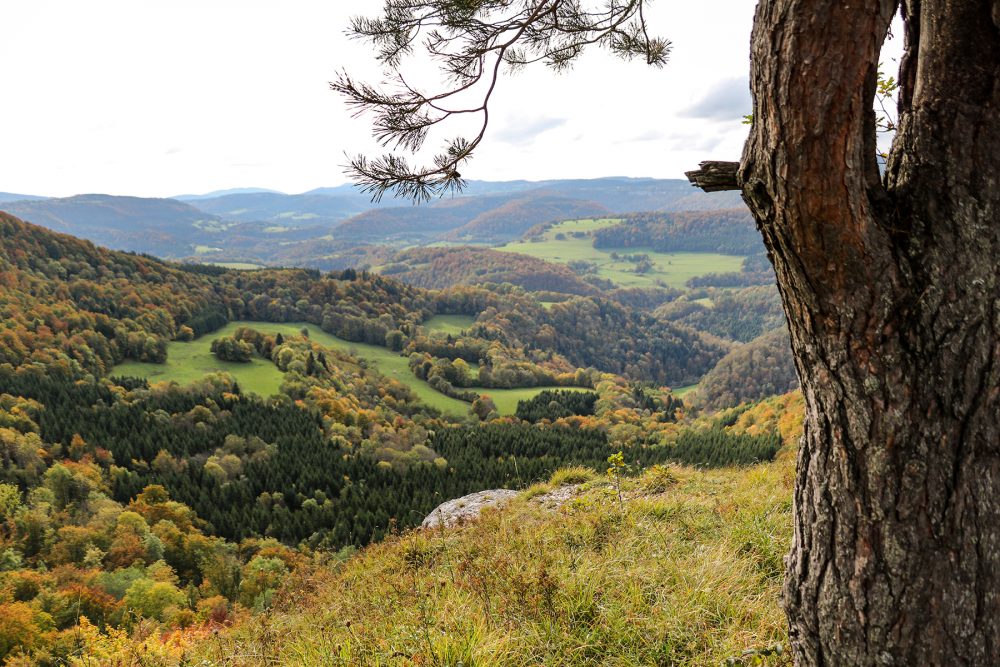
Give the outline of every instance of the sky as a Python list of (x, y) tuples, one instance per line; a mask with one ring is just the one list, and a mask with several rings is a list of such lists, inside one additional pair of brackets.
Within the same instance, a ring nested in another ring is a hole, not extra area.
[[(0, 133), (0, 191), (51, 196), (91, 193), (144, 196), (170, 196), (241, 187), (262, 187), (293, 193), (343, 184), (346, 154), (379, 154), (367, 118), (355, 119), (328, 84), (341, 68), (376, 83), (383, 77), (370, 45), (347, 38), (345, 32), (351, 15), (378, 15), (381, 0), (29, 0), (0, 1)], [(569, 73), (555, 74), (540, 65), (500, 81), (486, 138), (462, 175), (475, 180), (533, 180), (614, 176), (678, 178), (705, 159), (738, 159), (747, 131), (740, 118), (752, 109), (747, 86), (749, 40), (754, 0), (655, 0), (647, 16), (654, 32), (673, 41), (669, 64), (660, 70), (595, 51), (584, 56)], [(425, 62), (415, 61), (406, 66), (424, 80), (431, 74)]]

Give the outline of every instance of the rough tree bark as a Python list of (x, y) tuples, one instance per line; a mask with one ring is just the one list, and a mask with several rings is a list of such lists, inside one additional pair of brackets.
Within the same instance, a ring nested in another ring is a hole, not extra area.
[(736, 179), (758, 222), (777, 274), (807, 407), (805, 433), (799, 455), (794, 506), (794, 545), (788, 558), (784, 598), (796, 665), (1000, 665), (1000, 198), (1000, 0), (903, 0), (906, 52), (901, 69), (900, 126), (884, 178), (877, 170), (873, 103), (880, 47), (899, 3), (892, 0), (760, 0), (752, 38), (751, 86), (754, 97), (754, 123)]

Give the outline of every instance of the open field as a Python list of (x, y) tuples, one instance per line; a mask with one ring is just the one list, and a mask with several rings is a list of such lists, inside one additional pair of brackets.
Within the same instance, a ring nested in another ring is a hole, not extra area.
[(243, 262), (208, 262), (208, 264), (219, 267), (237, 270), (255, 270), (265, 268), (263, 265)]
[(114, 367), (112, 375), (143, 377), (152, 382), (174, 381), (180, 384), (188, 384), (198, 380), (207, 374), (221, 371), (231, 374), (244, 392), (267, 396), (279, 393), (283, 373), (270, 361), (257, 357), (246, 363), (220, 361), (210, 351), (211, 341), (223, 334), (219, 331), (191, 342), (170, 342), (168, 349), (168, 358), (165, 364), (148, 363), (129, 361)]
[(542, 391), (546, 390), (591, 391), (591, 389), (576, 387), (542, 387), (503, 389), (473, 387), (473, 389), (484, 395), (488, 395), (494, 402), (500, 415), (512, 415), (516, 410), (519, 401), (530, 399)]
[(676, 397), (680, 398), (696, 389), (698, 385), (695, 384), (676, 388), (671, 388), (671, 393)]
[[(276, 323), (243, 321), (230, 323), (217, 331), (190, 342), (170, 342), (167, 364), (144, 363), (131, 361), (115, 366), (113, 374), (147, 378), (151, 382), (174, 381), (184, 385), (193, 382), (207, 374), (220, 371), (230, 373), (245, 392), (266, 396), (278, 394), (283, 375), (272, 362), (256, 357), (250, 363), (222, 362), (210, 352), (211, 340), (233, 334), (239, 326), (249, 326), (261, 332), (289, 336), (299, 335), (302, 328), (308, 328), (310, 339), (326, 347), (343, 351), (366, 361), (381, 374), (399, 381), (413, 390), (421, 401), (450, 415), (459, 417), (468, 414), (469, 404), (436, 391), (409, 371), (407, 358), (382, 347), (361, 343), (349, 342), (322, 331), (315, 325), (307, 323)], [(518, 389), (472, 389), (492, 396), (501, 414), (513, 414), (519, 400), (530, 398), (547, 387)], [(440, 316), (431, 319), (445, 318), (437, 323), (438, 327), (461, 326), (460, 316)]]
[(299, 335), (302, 328), (308, 329), (311, 340), (327, 347), (343, 351), (366, 360), (381, 373), (410, 387), (423, 402), (452, 415), (461, 416), (468, 412), (468, 404), (439, 393), (410, 372), (406, 358), (383, 347), (346, 341), (323, 331), (316, 325), (307, 323), (244, 322), (230, 322), (226, 327), (191, 342), (170, 342), (168, 350), (168, 361), (165, 365), (135, 362), (128, 362), (115, 367), (115, 374), (145, 377), (154, 382), (173, 381), (184, 384), (194, 381), (211, 372), (223, 371), (231, 373), (245, 391), (267, 396), (279, 393), (282, 374), (273, 363), (256, 357), (248, 364), (218, 361), (210, 350), (212, 340), (233, 334), (239, 326), (249, 326), (261, 332), (288, 336)]
[[(566, 221), (555, 225), (544, 233), (540, 242), (520, 241), (507, 244), (496, 249), (503, 251), (520, 253), (544, 260), (566, 264), (573, 261), (588, 261), (597, 265), (597, 275), (623, 287), (643, 287), (654, 286), (660, 283), (681, 289), (689, 278), (709, 273), (740, 272), (744, 257), (740, 256), (709, 253), (660, 253), (647, 248), (638, 247), (625, 249), (598, 249), (593, 247), (592, 231), (618, 223), (616, 219)], [(616, 260), (611, 257), (612, 252), (623, 254), (647, 254), (654, 266), (648, 273), (640, 274), (633, 272), (635, 264), (627, 261)]]
[(475, 317), (464, 315), (435, 315), (421, 324), (429, 331), (447, 334), (458, 335), (464, 330), (470, 328), (475, 321)]

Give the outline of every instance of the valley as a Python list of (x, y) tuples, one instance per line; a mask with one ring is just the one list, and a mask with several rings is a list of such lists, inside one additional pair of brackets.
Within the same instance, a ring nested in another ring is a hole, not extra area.
[(1000, 0), (842, 3), (767, 0), (661, 6), (651, 0), (386, 0), (382, 2), (53, 2), (0, 2), (4, 142), (0, 173), (0, 667), (887, 667), (1000, 665), (1000, 190)]
[[(727, 273), (740, 271), (744, 256), (713, 253), (662, 253), (647, 247), (629, 247), (627, 251), (595, 248), (593, 232), (622, 223), (621, 219), (586, 219), (560, 222), (526, 239), (501, 246), (497, 250), (521, 254), (551, 262), (563, 264), (584, 263), (589, 265), (583, 271), (598, 278), (607, 280), (619, 287), (647, 287), (664, 286), (683, 289), (690, 278), (711, 273)], [(640, 265), (641, 259), (630, 261), (628, 257), (644, 257), (648, 260)]]
[[(536, 225), (505, 245), (351, 246), (346, 256), (357, 269), (261, 268), (248, 257), (216, 261), (211, 249), (182, 264), (108, 249), (0, 213), (0, 546), (0, 613), (19, 620), (20, 644), (0, 646), (55, 666), (79, 649), (114, 662), (126, 649), (113, 638), (128, 636), (164, 666), (174, 667), (191, 655), (214, 661), (214, 649), (242, 651), (253, 623), (299, 625), (282, 601), (304, 578), (326, 587), (334, 561), (377, 574), (382, 564), (423, 561), (432, 580), (441, 576), (438, 554), (456, 544), (450, 536), (413, 552), (414, 529), (439, 502), (490, 488), (519, 492), (533, 546), (501, 527), (488, 542), (510, 562), (461, 559), (465, 573), (486, 572), (501, 599), (512, 600), (527, 589), (503, 572), (527, 567), (527, 553), (546, 552), (544, 589), (570, 598), (584, 582), (563, 564), (580, 561), (580, 548), (596, 539), (587, 567), (647, 578), (664, 538), (678, 555), (696, 541), (719, 549), (712, 581), (738, 580), (733, 595), (759, 596), (752, 618), (775, 618), (774, 554), (786, 544), (756, 519), (705, 524), (718, 511), (678, 509), (688, 502), (701, 507), (734, 480), (783, 479), (801, 427), (801, 396), (787, 393), (796, 386), (779, 301), (753, 253), (744, 217), (722, 211), (576, 219)], [(456, 634), (436, 649), (515, 663), (542, 648), (533, 638), (509, 645), (499, 634), (463, 647)], [(709, 631), (677, 632), (692, 656), (723, 655), (750, 641), (780, 638), (781, 627), (770, 622), (727, 643)], [(618, 595), (595, 619), (594, 633), (611, 637), (641, 608)], [(555, 493), (580, 524), (555, 523), (531, 501)], [(309, 634), (295, 629), (273, 644), (323, 662)], [(443, 602), (494, 614), (466, 597), (467, 583), (437, 588)], [(783, 491), (755, 506), (772, 521), (787, 513)], [(237, 225), (199, 220), (196, 233), (242, 235)], [(406, 644), (407, 620), (382, 614), (365, 622), (401, 628), (393, 640)], [(621, 567), (606, 539), (644, 554)], [(541, 607), (560, 618), (577, 607), (555, 599)], [(571, 525), (574, 536), (557, 549), (540, 546)], [(676, 602), (689, 607), (706, 594), (676, 590)], [(211, 646), (198, 641), (198, 627), (221, 631)], [(652, 540), (646, 532), (653, 519), (669, 533)], [(161, 631), (136, 640), (137, 622)], [(712, 604), (732, 605), (729, 593), (709, 595)], [(350, 659), (384, 658), (370, 646)], [(367, 597), (391, 580), (379, 574), (374, 589), (358, 588)], [(736, 575), (758, 562), (764, 577)], [(636, 655), (651, 655), (648, 642), (635, 642)], [(464, 230), (493, 228), (486, 217)], [(579, 641), (561, 629), (557, 643)]]
[[(310, 340), (326, 348), (340, 351), (368, 363), (373, 370), (408, 387), (422, 403), (454, 417), (464, 417), (469, 412), (469, 403), (445, 395), (431, 388), (426, 382), (415, 377), (409, 367), (407, 358), (382, 347), (364, 343), (346, 341), (323, 331), (308, 322), (275, 323), (247, 321), (234, 321), (206, 336), (190, 342), (174, 341), (168, 344), (166, 363), (156, 363), (131, 361), (116, 365), (111, 372), (115, 375), (143, 378), (151, 382), (175, 382), (184, 386), (202, 380), (207, 374), (226, 373), (238, 383), (242, 391), (266, 397), (279, 395), (284, 373), (268, 360), (255, 357), (246, 362), (221, 361), (210, 350), (212, 339), (233, 335), (239, 328), (248, 327), (267, 335), (299, 336), (303, 330), (308, 331)], [(520, 401), (527, 400), (548, 389), (561, 388), (555, 386), (506, 389), (502, 388), (482, 388), (471, 386), (492, 398), (500, 415), (513, 415)], [(472, 323), (473, 317), (438, 315), (425, 322), (426, 329), (447, 334), (457, 334)], [(569, 388), (580, 392), (586, 388)]]
[(2, 200), (3, 210), (56, 231), (70, 233), (111, 248), (149, 254), (170, 259), (219, 264), (240, 268), (256, 266), (305, 266), (323, 269), (364, 268), (358, 257), (359, 248), (374, 246), (398, 252), (408, 247), (447, 244), (494, 245), (517, 241), (533, 226), (551, 221), (629, 210), (695, 211), (739, 205), (729, 193), (710, 195), (693, 191), (685, 181), (670, 179), (607, 179), (470, 183), (461, 195), (433, 202), (418, 211), (404, 201), (391, 198), (375, 203), (352, 187), (322, 188), (296, 195), (270, 191), (237, 191), (201, 196), (183, 195), (173, 199), (129, 197), (95, 194), (56, 198), (9, 195)]

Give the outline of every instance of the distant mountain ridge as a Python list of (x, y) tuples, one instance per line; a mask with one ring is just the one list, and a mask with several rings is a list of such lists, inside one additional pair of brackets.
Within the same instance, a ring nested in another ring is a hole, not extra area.
[(248, 193), (236, 193), (202, 199), (190, 199), (186, 201), (206, 212), (239, 222), (269, 222), (288, 225), (314, 224), (334, 225), (346, 219), (377, 207), (369, 202), (365, 197), (357, 195), (332, 195), (312, 194), (292, 195), (270, 192), (252, 192)]
[(40, 199), (11, 202), (0, 205), (1, 209), (22, 219), (58, 232), (69, 233), (113, 249), (144, 252), (159, 256), (174, 257), (192, 254), (192, 243), (207, 231), (226, 227), (222, 219), (174, 199), (155, 199), (94, 194), (87, 194), (64, 198)]
[[(743, 207), (736, 193), (703, 194), (681, 179), (616, 178), (533, 181), (471, 181), (460, 195), (438, 199), (420, 207), (391, 197), (375, 204), (353, 184), (319, 189), (294, 195), (258, 188), (244, 188), (158, 199), (91, 194), (62, 198), (27, 198), (23, 195), (0, 195), (0, 209), (56, 231), (71, 233), (115, 249), (147, 253), (174, 259), (275, 264), (294, 256), (307, 266), (337, 265), (337, 255), (364, 244), (426, 245), (441, 241), (489, 245), (514, 240), (538, 223), (641, 211), (694, 211)], [(323, 247), (322, 253), (311, 253), (312, 246)]]
[[(692, 188), (688, 181), (681, 179), (610, 177), (597, 179), (560, 179), (540, 181), (469, 181), (461, 194), (432, 201), (426, 207), (433, 207), (460, 200), (481, 197), (514, 198), (518, 195), (544, 192), (551, 196), (595, 202), (615, 213), (668, 210), (705, 210), (743, 206), (737, 192), (707, 194)], [(284, 223), (302, 220), (317, 224), (328, 224), (373, 210), (409, 209), (413, 207), (409, 201), (387, 197), (376, 203), (356, 186), (350, 184), (327, 188), (319, 188), (300, 194), (287, 194), (271, 191), (250, 189), (246, 192), (230, 191), (218, 195), (184, 196), (204, 211), (238, 221), (266, 221)], [(409, 219), (408, 214), (400, 214), (402, 219)]]
[(507, 241), (519, 238), (532, 227), (540, 223), (576, 218), (587, 218), (604, 217), (611, 213), (610, 209), (598, 202), (571, 198), (541, 191), (528, 193), (529, 196), (510, 201), (502, 206), (480, 214), (466, 224), (443, 235), (444, 239), (451, 241), (469, 241), (477, 243), (487, 243)]
[(38, 196), (3, 192), (0, 192), (0, 203), (19, 201), (38, 200), (45, 199), (45, 197)]
[(215, 198), (224, 196), (261, 193), (284, 194), (276, 190), (264, 188), (233, 188), (229, 189), (224, 189), (202, 194), (186, 194), (169, 197), (181, 201), (195, 201)]

